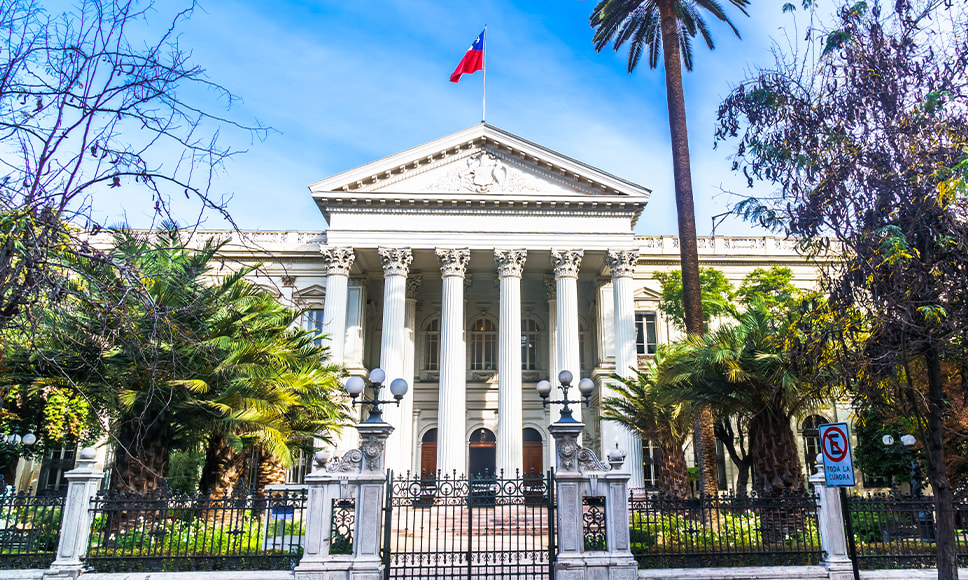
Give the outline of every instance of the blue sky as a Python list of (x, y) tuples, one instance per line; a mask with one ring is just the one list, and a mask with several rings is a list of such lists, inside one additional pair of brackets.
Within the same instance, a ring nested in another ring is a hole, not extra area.
[[(676, 226), (663, 73), (643, 65), (631, 76), (625, 71), (625, 51), (594, 53), (588, 19), (594, 0), (470, 1), (391, 0), (311, 1), (201, 0), (201, 7), (182, 30), (181, 43), (212, 79), (243, 98), (230, 113), (240, 120), (254, 119), (275, 129), (264, 142), (234, 142), (249, 151), (227, 165), (217, 179), (215, 189), (233, 194), (229, 208), (241, 228), (322, 230), (326, 224), (308, 195), (309, 183), (480, 122), (482, 73), (465, 76), (458, 85), (447, 78), (482, 27), (487, 23), (487, 122), (654, 190), (636, 232), (643, 234), (675, 234)], [(730, 174), (729, 147), (712, 148), (716, 108), (731, 86), (743, 78), (751, 66), (772, 64), (773, 37), (783, 42), (784, 26), (792, 24), (790, 14), (781, 14), (781, 2), (758, 2), (749, 18), (728, 9), (744, 38), (736, 39), (724, 24), (712, 24), (718, 48), (711, 52), (696, 44), (696, 69), (685, 78), (699, 234), (709, 235), (712, 216), (725, 211), (730, 199), (721, 188), (745, 191), (745, 180)], [(734, 218), (718, 227), (717, 234), (747, 234), (755, 230)], [(131, 201), (120, 205), (134, 226), (142, 219), (144, 210)], [(215, 219), (205, 226), (222, 227)]]

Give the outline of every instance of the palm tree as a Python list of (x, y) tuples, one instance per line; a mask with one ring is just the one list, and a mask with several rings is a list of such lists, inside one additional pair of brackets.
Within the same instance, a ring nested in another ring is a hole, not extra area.
[[(682, 82), (682, 64), (690, 71), (693, 66), (692, 39), (699, 33), (710, 50), (715, 47), (703, 15), (703, 11), (729, 25), (735, 34), (740, 34), (716, 0), (600, 0), (590, 18), (591, 26), (596, 29), (593, 41), (599, 52), (611, 43), (616, 51), (629, 41), (628, 73), (635, 69), (644, 50), (648, 52), (650, 69), (657, 67), (660, 50), (663, 55), (671, 137), (676, 203), (677, 207), (686, 330), (691, 335), (701, 336), (705, 331), (702, 310), (698, 255), (685, 106)], [(696, 415), (694, 430), (695, 445), (701, 461), (700, 480), (703, 492), (715, 493), (717, 476), (713, 426), (714, 419), (710, 409), (701, 409)], [(728, 0), (745, 14), (749, 0)]]
[(145, 494), (164, 485), (170, 451), (208, 445), (207, 476), (223, 494), (236, 481), (231, 472), (241, 451), (257, 447), (286, 466), (299, 443), (338, 428), (347, 416), (337, 392), (340, 369), (326, 362), (326, 352), (308, 332), (296, 329), (299, 313), (278, 303), (271, 294), (245, 281), (252, 268), (245, 268), (217, 280), (210, 270), (218, 245), (208, 243), (198, 250), (185, 249), (175, 228), (146, 235), (118, 232), (105, 260), (76, 259), (71, 267), (84, 271), (84, 275), (68, 279), (62, 305), (49, 309), (37, 326), (45, 340), (17, 355), (4, 354), (13, 384), (34, 385), (51, 377), (61, 378), (93, 406), (107, 424), (116, 449), (111, 488)]
[(689, 337), (685, 351), (668, 365), (662, 380), (684, 387), (684, 396), (702, 405), (712, 405), (731, 415), (740, 416), (747, 426), (755, 485), (773, 494), (779, 494), (802, 487), (803, 479), (794, 432), (791, 426), (792, 419), (814, 408), (832, 396), (826, 387), (801, 377), (791, 361), (787, 342), (796, 331), (795, 315), (785, 319), (777, 316), (762, 301), (756, 301), (739, 318), (736, 326), (724, 326), (701, 337)]
[(645, 369), (628, 378), (613, 374), (617, 384), (613, 387), (620, 396), (607, 398), (602, 401), (602, 414), (605, 419), (618, 422), (630, 430), (638, 432), (644, 440), (651, 440), (658, 445), (658, 457), (655, 463), (656, 487), (665, 494), (685, 499), (690, 493), (686, 463), (683, 448), (689, 433), (692, 420), (692, 410), (689, 404), (675, 398), (674, 393), (658, 379), (662, 374), (661, 369), (669, 359), (667, 354), (665, 349), (660, 349), (653, 363), (647, 364)]
[(218, 396), (200, 405), (215, 412), (215, 419), (206, 431), (207, 454), (202, 473), (201, 487), (217, 497), (227, 495), (239, 478), (245, 449), (257, 450), (260, 455), (260, 482), (277, 483), (304, 442), (321, 437), (328, 440), (328, 434), (343, 424), (347, 411), (340, 397), (335, 397), (342, 368), (327, 363), (327, 348), (317, 344), (317, 335), (295, 328), (300, 313), (285, 307), (265, 291), (250, 284), (238, 284), (213, 323), (207, 346), (221, 354), (217, 364), (199, 375), (199, 380), (206, 381), (218, 392)]

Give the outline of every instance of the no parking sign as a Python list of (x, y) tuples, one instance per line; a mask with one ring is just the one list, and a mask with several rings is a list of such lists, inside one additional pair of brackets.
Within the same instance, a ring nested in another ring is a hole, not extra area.
[(856, 485), (850, 447), (849, 431), (847, 423), (832, 423), (819, 425), (819, 433), (824, 462), (825, 484), (830, 487), (848, 487)]

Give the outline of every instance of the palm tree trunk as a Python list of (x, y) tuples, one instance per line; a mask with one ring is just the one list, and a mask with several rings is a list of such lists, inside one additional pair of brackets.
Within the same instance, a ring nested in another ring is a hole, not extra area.
[(203, 493), (207, 492), (211, 498), (218, 499), (228, 497), (231, 493), (234, 486), (240, 477), (243, 464), (243, 456), (232, 448), (224, 435), (219, 434), (211, 436), (206, 452), (206, 457), (200, 481), (200, 489)]
[(690, 492), (688, 474), (682, 442), (677, 440), (668, 433), (658, 438), (659, 452), (660, 458), (655, 462), (656, 472), (656, 487), (664, 494), (681, 499), (689, 498)]
[[(677, 27), (678, 19), (675, 12), (676, 0), (660, 0), (658, 4), (661, 22), (662, 44), (666, 82), (667, 96), (678, 223), (685, 323), (688, 334), (699, 336), (705, 333), (699, 279), (699, 267), (687, 126)], [(694, 428), (694, 443), (699, 463), (700, 491), (710, 495), (716, 493), (718, 486), (714, 431), (714, 420), (712, 411), (708, 406), (700, 409), (696, 416)]]
[[(111, 474), (110, 488), (116, 491), (137, 494), (149, 494), (162, 488), (168, 465), (169, 448), (167, 443), (170, 439), (166, 434), (167, 429), (152, 429), (146, 432), (139, 427), (132, 427), (131, 423), (135, 420), (122, 422), (118, 435), (118, 444), (115, 454), (114, 467)], [(153, 424), (161, 425), (162, 421), (158, 420)]]
[(264, 490), (267, 485), (277, 485), (286, 483), (287, 475), (287, 471), (280, 460), (270, 453), (263, 451), (260, 457), (256, 486), (256, 492), (260, 495), (264, 495)]
[(753, 459), (753, 473), (757, 480), (755, 486), (772, 495), (778, 496), (801, 488), (803, 484), (803, 476), (796, 443), (796, 438), (790, 425), (790, 420), (781, 414), (765, 411), (751, 418), (749, 426), (750, 440), (750, 455)]

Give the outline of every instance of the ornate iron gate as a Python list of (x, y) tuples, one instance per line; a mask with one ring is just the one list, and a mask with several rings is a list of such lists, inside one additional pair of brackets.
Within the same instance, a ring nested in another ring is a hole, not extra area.
[(420, 578), (483, 579), (514, 578), (532, 580), (552, 578), (556, 551), (553, 473), (507, 478), (484, 474), (464, 478), (444, 476), (414, 477), (410, 475), (394, 478), (392, 472), (388, 474), (384, 525), (383, 560), (386, 579)]

